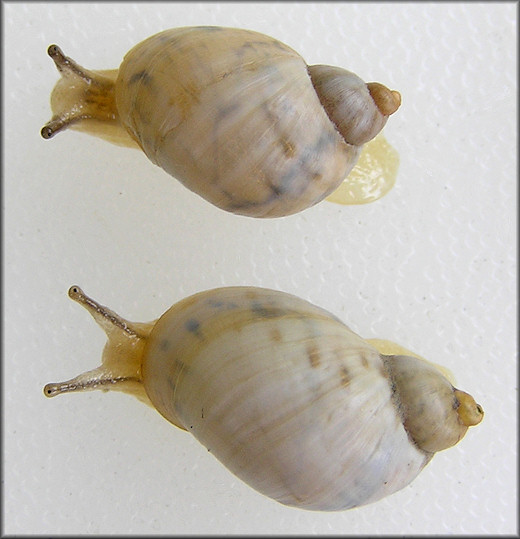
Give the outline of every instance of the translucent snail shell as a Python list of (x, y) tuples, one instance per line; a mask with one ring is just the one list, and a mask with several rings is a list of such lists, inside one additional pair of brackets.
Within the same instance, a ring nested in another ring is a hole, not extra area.
[(254, 31), (217, 27), (184, 27), (163, 31), (139, 43), (126, 54), (119, 70), (101, 71), (86, 70), (64, 55), (55, 44), (47, 49), (62, 75), (51, 95), (52, 119), (40, 132), (46, 139), (68, 126), (84, 130), (120, 144), (140, 147), (151, 161), (217, 207), (234, 213), (257, 217), (279, 217), (299, 212), (321, 201), (338, 187), (355, 165), (363, 144), (377, 135), (402, 102), (399, 94), (378, 83), (365, 83), (355, 74), (340, 68), (321, 65), (308, 66), (300, 55), (280, 41)]
[(249, 287), (221, 288), (198, 293), (175, 304), (155, 322), (143, 324), (129, 322), (85, 295), (76, 285), (69, 290), (70, 297), (86, 307), (108, 335), (101, 366), (68, 381), (45, 385), (45, 395), (93, 389), (111, 389), (129, 392), (156, 408), (169, 422), (193, 434), (225, 466), (253, 488), (283, 504), (311, 510), (338, 511), (373, 502), (408, 485), (437, 452), (458, 443), (470, 426), (480, 423), (484, 412), (471, 396), (455, 388), (432, 364), (413, 357), (383, 355), (330, 313), (290, 294), (268, 289)]

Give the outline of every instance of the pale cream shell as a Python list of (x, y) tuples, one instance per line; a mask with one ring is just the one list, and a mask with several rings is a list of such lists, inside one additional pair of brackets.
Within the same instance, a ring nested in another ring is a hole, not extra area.
[(346, 144), (326, 114), (312, 85), (305, 62), (297, 52), (273, 38), (248, 30), (214, 27), (188, 27), (168, 30), (155, 35), (136, 45), (125, 57), (120, 67), (116, 87), (117, 107), (122, 123), (150, 159), (189, 188), (217, 206), (231, 212), (258, 217), (277, 217), (298, 212), (319, 202), (337, 188), (353, 167), (360, 152), (360, 147)]
[(178, 303), (157, 321), (144, 352), (143, 369), (145, 388), (153, 404), (166, 419), (190, 432), (233, 473), (260, 492), (284, 504), (314, 510), (341, 510), (375, 501), (402, 488), (414, 479), (433, 455), (421, 451), (410, 441), (392, 400), (392, 388), (379, 353), (330, 313), (292, 295), (265, 289), (233, 287), (203, 292)]

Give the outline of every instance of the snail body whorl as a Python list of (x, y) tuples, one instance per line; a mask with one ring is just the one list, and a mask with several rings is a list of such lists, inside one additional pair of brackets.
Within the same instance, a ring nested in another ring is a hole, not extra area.
[(479, 423), (483, 411), (469, 395), (454, 388), (436, 368), (418, 359), (405, 356), (385, 356), (326, 311), (292, 295), (272, 290), (250, 287), (222, 288), (199, 293), (178, 303), (152, 324), (131, 324), (83, 294), (78, 287), (72, 287), (69, 295), (88, 309), (109, 335), (101, 367), (60, 384), (48, 384), (44, 390), (46, 396), (89, 389), (117, 389), (131, 393), (150, 403), (171, 423), (191, 433), (236, 475), (258, 491), (282, 503), (307, 509), (335, 511), (370, 503), (406, 486), (432, 458), (434, 452), (458, 443), (470, 425)]
[(189, 431), (234, 473), (255, 489), (283, 504), (322, 510), (344, 509), (374, 500), (403, 487), (418, 473), (431, 457), (411, 444), (392, 403), (389, 378), (378, 353), (336, 318), (296, 297), (267, 290), (232, 288), (205, 292), (174, 307), (158, 320), (155, 328), (168, 339), (150, 339), (144, 353), (143, 375), (148, 396), (160, 413)]
[[(235, 213), (257, 217), (279, 217), (299, 212), (319, 202), (337, 188), (355, 165), (363, 144), (375, 136), (400, 104), (400, 95), (377, 83), (366, 84), (356, 75), (343, 69), (322, 65), (308, 66), (300, 55), (284, 44), (268, 36), (248, 30), (217, 27), (185, 27), (163, 31), (141, 42), (127, 53), (114, 80), (83, 69), (61, 53), (50, 53), (65, 77), (72, 78), (76, 94), (78, 73), (87, 73), (87, 99), (78, 96), (72, 106), (65, 98), (55, 99), (53, 118), (41, 132), (47, 138), (68, 125), (88, 129), (88, 121), (96, 118), (113, 126), (116, 122), (125, 132), (122, 136), (137, 143), (151, 160), (192, 190), (220, 208)], [(59, 95), (68, 97), (71, 93), (59, 81)]]

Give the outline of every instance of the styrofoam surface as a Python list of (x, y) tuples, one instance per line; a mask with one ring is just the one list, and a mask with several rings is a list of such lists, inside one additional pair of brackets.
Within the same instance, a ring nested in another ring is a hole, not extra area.
[[(4, 435), (3, 532), (9, 534), (143, 533), (494, 534), (516, 532), (517, 349), (516, 344), (516, 7), (515, 3), (401, 4), (105, 3), (3, 3), (4, 17)], [(283, 507), (257, 493), (235, 478), (195, 440), (128, 395), (95, 392), (46, 400), (41, 391), (45, 383), (66, 378), (98, 365), (104, 337), (85, 311), (68, 299), (66, 292), (70, 284), (80, 284), (85, 291), (128, 318), (144, 321), (157, 317), (174, 302), (194, 292), (218, 286), (244, 284), (278, 288), (303, 297), (335, 313), (363, 337), (389, 338), (452, 370), (461, 388), (475, 395), (486, 411), (485, 419), (457, 446), (438, 455), (409, 487), (378, 503), (342, 513), (316, 513)], [(84, 66), (102, 69), (117, 68), (125, 52), (140, 40), (169, 27), (203, 24), (245, 27), (275, 36), (299, 51), (308, 62), (344, 66), (367, 80), (377, 80), (401, 91), (404, 103), (384, 131), (402, 159), (395, 189), (379, 202), (355, 208), (325, 202), (298, 215), (276, 220), (256, 220), (228, 214), (209, 205), (152, 164), (138, 151), (116, 147), (72, 130), (46, 142), (38, 132), (50, 116), (49, 94), (59, 75), (45, 51), (54, 41)]]

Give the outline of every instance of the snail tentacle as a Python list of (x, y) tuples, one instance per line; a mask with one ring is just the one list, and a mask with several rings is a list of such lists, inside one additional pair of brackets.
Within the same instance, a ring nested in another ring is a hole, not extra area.
[(69, 297), (84, 307), (109, 336), (114, 330), (119, 329), (129, 337), (140, 338), (146, 338), (148, 332), (142, 332), (138, 324), (134, 324), (123, 318), (109, 308), (103, 306), (93, 299), (85, 294), (79, 286), (74, 285), (69, 288), (68, 293)]
[(47, 52), (48, 54), (54, 62), (59, 72), (64, 76), (74, 76), (82, 79), (85, 83), (90, 84), (94, 82), (94, 80), (88, 71), (78, 64), (72, 59), (66, 56), (58, 45), (53, 44), (48, 47)]
[(70, 127), (92, 131), (93, 127), (82, 125), (90, 120), (95, 120), (99, 122), (106, 122), (118, 125), (119, 123), (114, 93), (114, 87), (117, 70), (98, 71), (85, 69), (70, 58), (64, 55), (61, 49), (56, 45), (51, 45), (48, 49), (48, 54), (53, 60), (61, 76), (54, 89), (51, 96), (51, 102), (54, 114), (50, 121), (41, 130), (41, 136), (47, 140), (57, 133)]

